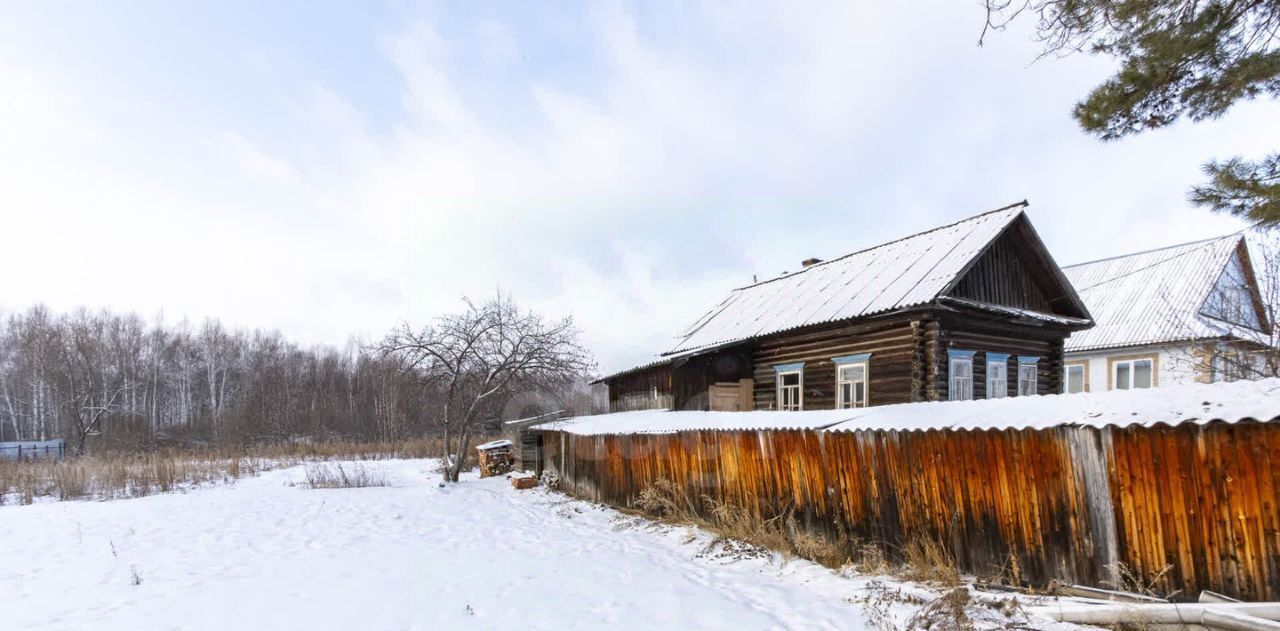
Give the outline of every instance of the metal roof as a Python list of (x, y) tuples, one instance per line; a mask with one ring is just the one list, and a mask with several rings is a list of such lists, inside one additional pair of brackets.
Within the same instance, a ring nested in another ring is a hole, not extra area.
[(1024, 202), (807, 267), (798, 272), (734, 290), (727, 298), (688, 329), (668, 355), (683, 353), (802, 327), (860, 317), (933, 302), (1008, 225), (1023, 214)]
[(1234, 327), (1200, 315), (1201, 308), (1219, 276), (1243, 239), (1239, 234), (1221, 237), (1064, 267), (1064, 271), (1096, 322), (1093, 328), (1072, 333), (1064, 345), (1067, 352), (1075, 352), (1219, 337), (1230, 333)]

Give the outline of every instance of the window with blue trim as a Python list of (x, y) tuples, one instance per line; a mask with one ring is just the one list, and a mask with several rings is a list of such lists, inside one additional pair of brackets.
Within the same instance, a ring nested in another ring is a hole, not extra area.
[(801, 411), (803, 407), (803, 363), (798, 363), (775, 366), (776, 375), (777, 405), (779, 410), (786, 411)]
[(1018, 396), (1033, 396), (1038, 394), (1038, 365), (1039, 357), (1031, 356), (1018, 356)]
[(948, 396), (951, 401), (968, 400), (973, 399), (973, 363), (974, 351), (954, 350), (948, 350), (948, 363), (949, 369)]
[(841, 409), (867, 407), (869, 398), (869, 363), (870, 353), (832, 358), (836, 371), (836, 408)]
[(990, 399), (1007, 397), (1008, 392), (1008, 354), (993, 353), (987, 352), (986, 357), (986, 397)]

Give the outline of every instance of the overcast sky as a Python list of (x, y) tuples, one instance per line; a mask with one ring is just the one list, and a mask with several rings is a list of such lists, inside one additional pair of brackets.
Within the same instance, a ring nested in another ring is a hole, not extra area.
[(573, 314), (604, 371), (645, 361), (730, 289), (798, 266), (806, 257), (828, 258), (1027, 198), (1032, 220), (1061, 264), (1233, 232), (1240, 223), (1190, 207), (1184, 196), (1206, 158), (1266, 154), (1280, 133), (1280, 108), (1274, 102), (1247, 103), (1219, 121), (1178, 127), (1107, 145), (1082, 134), (1068, 114), (1073, 104), (1110, 72), (1108, 60), (1083, 56), (1032, 63), (1038, 50), (1025, 27), (992, 35), (984, 48), (975, 46), (984, 16), (978, 0), (925, 2), (659, 4), (438, 3), (206, 2), (4, 2), (0, 22), (0, 306), (13, 311), (41, 301), (57, 310), (106, 307), (174, 320), (216, 317), (234, 326), (276, 328), (303, 344), (343, 344), (352, 334), (372, 341), (403, 318), (415, 322), (500, 290), (549, 315)]

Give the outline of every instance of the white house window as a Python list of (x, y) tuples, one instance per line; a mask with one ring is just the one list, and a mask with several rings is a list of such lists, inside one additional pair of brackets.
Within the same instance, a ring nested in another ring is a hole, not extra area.
[(973, 399), (973, 361), (974, 351), (966, 351), (948, 350), (949, 364), (949, 382), (948, 393), (949, 399), (954, 401), (969, 400)]
[(1034, 396), (1038, 394), (1038, 357), (1030, 356), (1018, 356), (1018, 396)]
[(1008, 354), (986, 353), (986, 398), (1003, 398), (1007, 396), (1008, 390)]
[(1085, 364), (1069, 364), (1064, 367), (1063, 383), (1065, 393), (1080, 393), (1085, 391)]
[(803, 363), (783, 365), (774, 367), (777, 373), (777, 393), (778, 409), (784, 411), (799, 411), (803, 409)]
[(1134, 359), (1130, 360), (1115, 361), (1112, 366), (1113, 374), (1113, 388), (1122, 390), (1152, 387), (1154, 366), (1152, 359)]
[(862, 354), (843, 357), (833, 358), (836, 368), (836, 409), (864, 407), (868, 406), (869, 360), (870, 354)]

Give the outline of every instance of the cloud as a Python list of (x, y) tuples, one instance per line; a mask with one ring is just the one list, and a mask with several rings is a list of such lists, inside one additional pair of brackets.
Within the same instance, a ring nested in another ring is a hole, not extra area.
[[(1032, 199), (1032, 217), (1061, 262), (1070, 262), (1231, 231), (1235, 221), (1187, 208), (1182, 196), (1202, 160), (1262, 146), (1273, 104), (1251, 104), (1225, 119), (1105, 145), (1082, 135), (1068, 116), (1070, 105), (1108, 72), (1106, 61), (1082, 56), (1027, 66), (1037, 51), (1025, 32), (1001, 32), (981, 50), (973, 45), (983, 16), (970, 5), (941, 2), (937, 6), (836, 4), (662, 7), (610, 4), (574, 14), (493, 15), (447, 6), (341, 30), (353, 39), (330, 43), (369, 63), (352, 76), (252, 51), (201, 72), (208, 89), (242, 97), (196, 102), (157, 86), (134, 92), (149, 60), (129, 56), (98, 81), (77, 70), (96, 52), (88, 47), (55, 59), (32, 24), (0, 42), (0, 87), (16, 98), (0, 99), (0, 198), (19, 237), (0, 250), (0, 266), (24, 273), (0, 275), (0, 297), (10, 309), (41, 300), (59, 308), (102, 305), (279, 328), (302, 341), (339, 343), (350, 333), (372, 338), (403, 317), (418, 321), (459, 305), (458, 297), (502, 290), (550, 315), (574, 315), (605, 370), (645, 361), (732, 288), (792, 268), (809, 255), (827, 258), (1024, 198)], [(198, 33), (207, 49), (229, 36), (214, 26)]]

